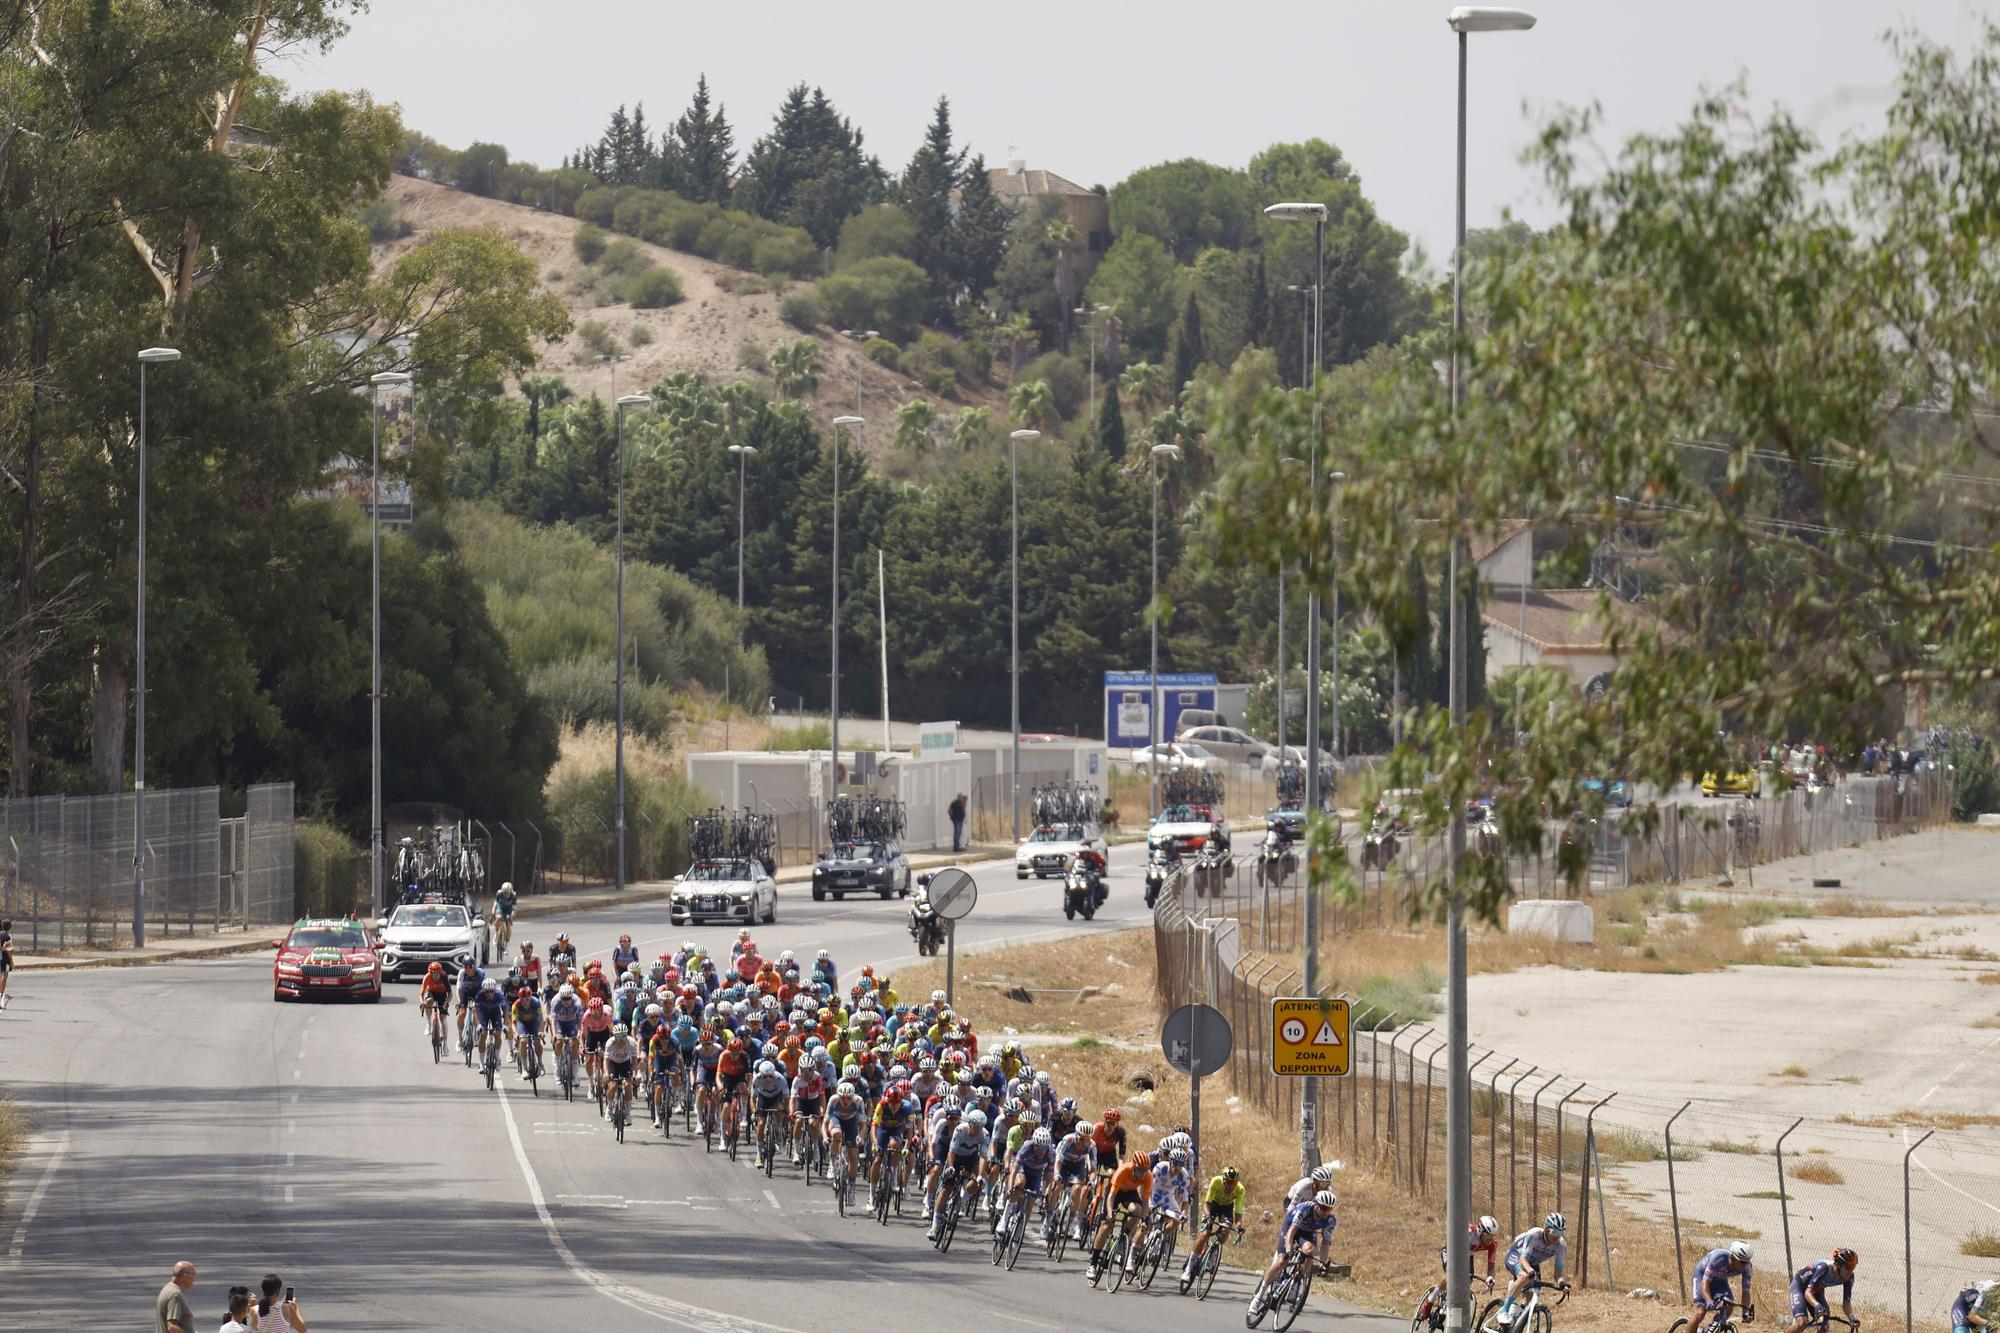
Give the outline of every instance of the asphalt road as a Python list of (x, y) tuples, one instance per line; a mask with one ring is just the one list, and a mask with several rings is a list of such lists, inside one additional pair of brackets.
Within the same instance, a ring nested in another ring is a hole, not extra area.
[[(250, 957), (27, 977), (0, 1025), (0, 1070), (41, 1131), (10, 1181), (0, 1235), (0, 1329), (48, 1328), (107, 1319), (140, 1328), (172, 1262), (188, 1257), (202, 1269), (193, 1301), (202, 1327), (219, 1322), (226, 1286), (278, 1270), (294, 1286), (315, 1329), (524, 1329), (622, 1320), (731, 1333), (913, 1326), (934, 1316), (943, 1287), (985, 1326), (1154, 1333), (1163, 1317), (1185, 1327), (1239, 1328), (1248, 1279), (1227, 1271), (1201, 1307), (1162, 1284), (1152, 1293), (1091, 1291), (1074, 1257), (1059, 1269), (1030, 1246), (1011, 1275), (990, 1265), (990, 1249), (965, 1231), (949, 1256), (935, 1255), (915, 1218), (890, 1224), (836, 1216), (829, 1190), (805, 1186), (783, 1167), (774, 1181), (687, 1140), (637, 1130), (620, 1146), (593, 1108), (509, 1081), (492, 1094), (461, 1063), (432, 1064), (411, 987), (394, 987), (379, 1006), (272, 1003), (267, 959)], [(1063, 922), (1055, 881), (1017, 883), (1005, 861), (973, 868), (982, 893), (960, 941), (968, 947), (1091, 931), (1109, 933), (1144, 921), (1138, 847), (1115, 849), (1113, 894), (1096, 923)], [(813, 903), (803, 885), (781, 887), (778, 924), (756, 930), (764, 951), (829, 949), (844, 971), (914, 960), (902, 902)], [(539, 945), (566, 928), (587, 956), (604, 954), (623, 928), (649, 953), (687, 936), (725, 947), (733, 927), (671, 928), (659, 902), (523, 924)], [(1306, 1312), (1298, 1327), (1390, 1329), (1406, 1322), (1325, 1305)]]

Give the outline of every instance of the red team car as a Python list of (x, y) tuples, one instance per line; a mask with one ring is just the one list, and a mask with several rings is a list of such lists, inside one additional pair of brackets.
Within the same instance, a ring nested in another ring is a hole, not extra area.
[(378, 1003), (382, 993), (381, 962), (362, 924), (350, 919), (307, 919), (297, 921), (283, 940), (278, 942), (274, 968), (274, 1000), (312, 996), (359, 998)]

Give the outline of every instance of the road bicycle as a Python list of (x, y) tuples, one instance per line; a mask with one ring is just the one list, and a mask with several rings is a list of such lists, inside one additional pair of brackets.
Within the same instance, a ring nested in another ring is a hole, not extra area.
[(464, 1009), (461, 1009), (458, 1042), (467, 1069), (475, 1067), (475, 1053), (476, 1040), (475, 1025), (464, 1021)]
[(609, 1093), (610, 1109), (610, 1116), (617, 1142), (622, 1144), (625, 1140), (625, 1129), (629, 1116), (631, 1093), (629, 1082), (624, 1079), (619, 1079), (613, 1085)]
[(962, 1181), (955, 1170), (948, 1167), (940, 1180), (933, 1239), (933, 1244), (941, 1253), (948, 1252), (964, 1209), (967, 1194), (971, 1185), (976, 1184), (976, 1176), (971, 1182)]
[(1670, 1327), (1669, 1333), (1685, 1333), (1691, 1329), (1691, 1333), (1737, 1333), (1739, 1326), (1732, 1314), (1738, 1303), (1724, 1294), (1712, 1307), (1700, 1314), (1698, 1322), (1686, 1316), (1677, 1319)]
[(538, 1081), (544, 1072), (539, 1039), (531, 1039), (524, 1045), (523, 1056), (524, 1063), (523, 1069), (534, 1096), (539, 1097)]
[(1030, 1194), (1024, 1190), (1019, 1198), (1009, 1201), (995, 1230), (993, 1263), (1012, 1271), (1018, 1261), (1025, 1239), (1030, 1214), (1038, 1195)]
[(1272, 1314), (1275, 1333), (1286, 1333), (1304, 1307), (1318, 1266), (1302, 1246), (1294, 1246), (1277, 1279), (1266, 1293), (1261, 1285), (1245, 1315), (1246, 1327), (1257, 1328), (1266, 1314)]
[(1233, 1241), (1240, 1241), (1245, 1231), (1240, 1224), (1215, 1226), (1197, 1240), (1196, 1247), (1178, 1281), (1179, 1292), (1184, 1295), (1194, 1290), (1197, 1301), (1204, 1301), (1211, 1290), (1220, 1265), (1227, 1232), (1233, 1232)]
[(1045, 1238), (1046, 1251), (1055, 1262), (1060, 1263), (1071, 1241), (1074, 1218), (1072, 1191), (1068, 1185), (1058, 1184), (1057, 1188), (1061, 1197), (1053, 1213), (1048, 1219), (1052, 1228)]
[(498, 1042), (491, 1039), (484, 1041), (483, 1074), (487, 1090), (493, 1090), (499, 1062)]
[[(1440, 1277), (1430, 1288), (1412, 1316), (1410, 1333), (1441, 1333), (1445, 1326), (1445, 1313), (1447, 1301), (1447, 1287), (1445, 1278)], [(1493, 1286), (1493, 1278), (1489, 1275), (1483, 1279), (1489, 1293)]]
[[(1552, 1317), (1541, 1296), (1545, 1284), (1537, 1277), (1526, 1288), (1523, 1301), (1517, 1309), (1511, 1324), (1503, 1326), (1495, 1318), (1505, 1302), (1501, 1298), (1488, 1302), (1482, 1311), (1476, 1327), (1480, 1333), (1551, 1333)], [(1569, 1287), (1565, 1280), (1554, 1288), (1558, 1294), (1553, 1304), (1559, 1305), (1567, 1299)]]
[(577, 1063), (577, 1058), (567, 1039), (557, 1038), (557, 1073), (560, 1086), (565, 1100), (573, 1102), (575, 1094)]
[[(832, 1156), (830, 1176), (838, 1214), (843, 1218), (846, 1214), (851, 1194), (852, 1180), (848, 1162), (848, 1155), (844, 1148)], [(814, 1145), (819, 1154), (824, 1155), (827, 1150), (823, 1140), (815, 1140)], [(826, 1169), (823, 1162), (822, 1169)]]
[(1126, 1282), (1128, 1264), (1132, 1257), (1132, 1239), (1128, 1228), (1133, 1206), (1128, 1204), (1119, 1209), (1113, 1223), (1114, 1233), (1108, 1244), (1094, 1250), (1091, 1257), (1088, 1279), (1093, 1287), (1099, 1286), (1108, 1271), (1112, 1279), (1111, 1291), (1115, 1294)]
[(1170, 1266), (1177, 1242), (1178, 1230), (1169, 1234), (1161, 1224), (1154, 1224), (1145, 1234), (1138, 1253), (1139, 1285), (1142, 1290), (1150, 1290), (1161, 1266)]
[(892, 1147), (883, 1157), (880, 1173), (871, 1185), (870, 1208), (877, 1220), (887, 1226), (892, 1206), (900, 1213), (902, 1197), (902, 1186), (899, 1171), (899, 1153)]
[(440, 1063), (445, 1042), (444, 1029), (441, 1009), (436, 1003), (426, 1000), (427, 1012), (426, 1016), (428, 1032), (434, 1064)]

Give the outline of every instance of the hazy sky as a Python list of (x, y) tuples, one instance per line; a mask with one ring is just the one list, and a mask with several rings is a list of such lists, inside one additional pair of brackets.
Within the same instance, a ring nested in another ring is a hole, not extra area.
[[(1138, 167), (1187, 155), (1239, 166), (1270, 142), (1322, 136), (1346, 152), (1383, 215), (1423, 245), (1436, 265), (1448, 250), (1453, 204), (1454, 39), (1444, 23), (1448, 3), (1411, 0), (1090, 3), (1017, 0), (1006, 6), (884, 0), (844, 5), (660, 0), (378, 0), (331, 53), (293, 61), (277, 71), (298, 87), (363, 87), (402, 106), (407, 123), (454, 147), (485, 138), (545, 167), (598, 133), (614, 104), (641, 102), (660, 129), (683, 108), (700, 71), (727, 106), (741, 150), (765, 129), (786, 88), (799, 80), (822, 86), (893, 172), (909, 159), (940, 92), (950, 96), (957, 136), (999, 166), (1014, 154), (1085, 184), (1113, 184)], [(1893, 70), (1880, 34), (1903, 25), (1963, 48), (1995, 5), (1968, 0), (1540, 0), (1536, 30), (1472, 38), (1470, 216), (1476, 227), (1509, 208), (1535, 222), (1550, 217), (1536, 181), (1517, 160), (1543, 109), (1560, 104), (1601, 104), (1605, 141), (1678, 123), (1700, 89), (1747, 75), (1753, 109), (1780, 102), (1828, 134), (1881, 115)]]

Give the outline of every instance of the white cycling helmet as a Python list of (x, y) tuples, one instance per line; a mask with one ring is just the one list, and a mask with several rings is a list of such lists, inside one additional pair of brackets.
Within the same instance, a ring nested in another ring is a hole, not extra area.
[(501, 887), (501, 891), (512, 891), (514, 887), (510, 881), (503, 881)]
[(1561, 1212), (1552, 1212), (1546, 1216), (1542, 1228), (1559, 1235), (1565, 1233), (1567, 1228), (1567, 1219)]
[(1330, 1165), (1321, 1165), (1313, 1170), (1310, 1174), (1311, 1179), (1317, 1184), (1325, 1184), (1332, 1179), (1334, 1172)]
[(1500, 1231), (1500, 1225), (1496, 1218), (1486, 1214), (1480, 1218), (1477, 1224), (1480, 1234), (1487, 1237), (1497, 1236)]
[(646, 1011), (648, 1016), (657, 1018), (663, 1015), (664, 1011), (663, 1006), (657, 1003), (653, 1003), (648, 1006)]
[(836, 1091), (837, 1095), (844, 1097), (852, 1097), (855, 1093), (855, 1088), (853, 1083), (844, 1080), (838, 1084)]
[(830, 961), (830, 952), (826, 949), (821, 949), (817, 951), (816, 958), (819, 961)]
[(1730, 1257), (1739, 1262), (1747, 1263), (1752, 1260), (1754, 1251), (1750, 1244), (1742, 1240), (1738, 1240), (1731, 1243), (1728, 1248)]
[(1037, 1071), (1034, 1076), (1034, 1081), (1037, 1085), (1044, 1086), (1048, 1085), (1051, 1081), (1050, 1074), (1045, 1071)]
[(612, 1030), (612, 1036), (619, 1037), (628, 1035), (628, 1027), (624, 1024), (615, 1024)]
[(1313, 1201), (1317, 1206), (1329, 1209), (1336, 1208), (1338, 1202), (1336, 1194), (1330, 1190), (1320, 1190), (1314, 1196)]
[(565, 982), (559, 989), (558, 994), (559, 998), (574, 998), (576, 994), (574, 986)]
[(1049, 1127), (1043, 1126), (1035, 1129), (1033, 1136), (1033, 1142), (1045, 1145), (1049, 1144), (1054, 1140)]
[(759, 1074), (764, 1075), (770, 1075), (777, 1073), (777, 1067), (774, 1061), (766, 1060), (760, 1063), (758, 1067)]
[(1074, 1131), (1077, 1135), (1088, 1138), (1094, 1134), (1096, 1126), (1092, 1122), (1080, 1121), (1076, 1125)]
[(934, 990), (931, 994), (931, 1001), (934, 1005), (939, 1004), (944, 1004), (947, 998), (946, 992), (942, 990)]

